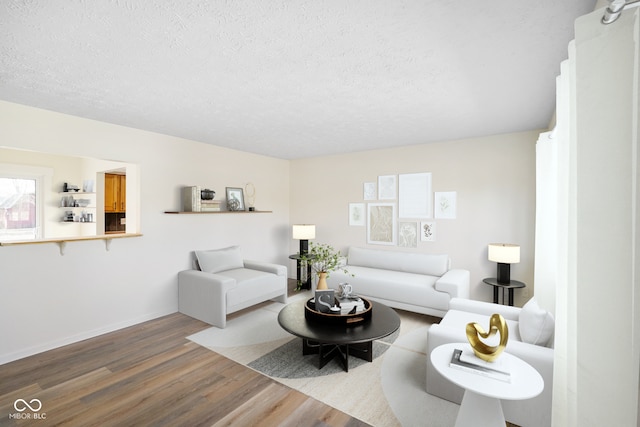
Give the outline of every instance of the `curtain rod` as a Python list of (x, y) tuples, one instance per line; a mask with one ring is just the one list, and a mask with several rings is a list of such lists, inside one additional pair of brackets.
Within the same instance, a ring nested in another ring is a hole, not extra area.
[(631, 8), (640, 6), (640, 0), (633, 0), (629, 1), (623, 0), (609, 0), (609, 5), (606, 9), (601, 21), (604, 24), (609, 24), (615, 22), (619, 17), (623, 11)]

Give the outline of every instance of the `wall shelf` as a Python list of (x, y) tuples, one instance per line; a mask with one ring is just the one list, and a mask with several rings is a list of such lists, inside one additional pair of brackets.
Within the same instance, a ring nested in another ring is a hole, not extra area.
[(9, 241), (0, 242), (0, 246), (11, 246), (32, 244), (55, 243), (59, 245), (60, 249), (60, 254), (64, 256), (64, 250), (68, 242), (95, 240), (101, 240), (105, 241), (105, 246), (107, 251), (109, 250), (112, 239), (138, 237), (143, 235), (139, 233), (123, 233), (119, 234), (99, 235), (90, 236), (52, 238), (33, 240)]
[(163, 213), (168, 214), (244, 214), (267, 213), (272, 213), (272, 211), (224, 211), (204, 212), (182, 211), (166, 211)]

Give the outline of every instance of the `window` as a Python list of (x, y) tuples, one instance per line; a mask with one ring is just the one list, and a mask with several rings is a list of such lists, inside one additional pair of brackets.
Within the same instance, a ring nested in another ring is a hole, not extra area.
[(30, 240), (42, 238), (42, 200), (43, 176), (34, 174), (32, 168), (21, 168), (17, 166), (9, 167), (0, 164), (0, 241)]

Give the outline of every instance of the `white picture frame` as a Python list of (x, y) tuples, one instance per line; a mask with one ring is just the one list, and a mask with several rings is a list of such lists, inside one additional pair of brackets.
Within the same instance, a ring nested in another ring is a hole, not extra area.
[(420, 233), (421, 237), (421, 241), (432, 242), (436, 241), (436, 222), (421, 222)]
[(377, 198), (376, 183), (374, 182), (365, 182), (363, 185), (363, 200), (376, 200)]
[(385, 175), (378, 177), (378, 200), (396, 200), (396, 175)]
[(396, 205), (393, 203), (369, 203), (367, 207), (367, 241), (369, 244), (392, 245), (396, 244), (397, 229), (396, 212)]
[(456, 219), (457, 213), (457, 192), (453, 191), (447, 192), (434, 192), (434, 204), (435, 218), (440, 219)]
[(349, 203), (349, 226), (366, 226), (366, 212), (364, 203)]
[(399, 218), (432, 218), (431, 194), (432, 173), (414, 173), (412, 174), (403, 174), (399, 175), (398, 186), (398, 202)]
[(398, 246), (403, 247), (416, 248), (418, 240), (418, 222), (409, 222), (399, 221), (398, 226)]

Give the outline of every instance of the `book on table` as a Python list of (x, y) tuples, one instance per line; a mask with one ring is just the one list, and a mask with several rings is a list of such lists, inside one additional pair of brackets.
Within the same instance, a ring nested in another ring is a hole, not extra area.
[(355, 297), (347, 297), (345, 298), (341, 297), (337, 297), (338, 301), (340, 305), (341, 311), (341, 315), (351, 314), (355, 306), (355, 313), (359, 313), (365, 311), (366, 308), (364, 302), (361, 298)]
[(506, 382), (511, 382), (511, 375), (509, 367), (508, 359), (504, 358), (499, 358), (494, 362), (487, 362), (477, 357), (472, 351), (457, 349), (455, 349), (452, 356), (449, 366), (456, 369)]

